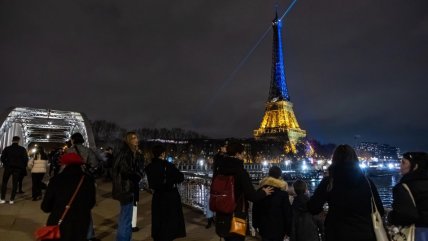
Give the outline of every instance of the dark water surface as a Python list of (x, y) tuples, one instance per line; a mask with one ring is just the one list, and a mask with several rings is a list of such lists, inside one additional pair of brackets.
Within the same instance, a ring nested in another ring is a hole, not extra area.
[[(370, 178), (375, 184), (378, 190), (380, 196), (382, 200), (384, 207), (389, 208), (391, 208), (392, 200), (392, 188), (397, 184), (400, 179), (400, 175), (391, 175), (393, 176), (388, 176), (370, 177)], [(320, 181), (321, 180), (317, 180), (315, 181), (308, 181), (308, 187), (311, 194), (313, 193)]]

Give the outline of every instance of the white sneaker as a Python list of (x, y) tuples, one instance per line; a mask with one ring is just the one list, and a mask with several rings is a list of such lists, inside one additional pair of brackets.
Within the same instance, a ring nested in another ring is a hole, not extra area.
[(7, 202), (5, 200), (1, 200), (0, 198), (0, 204), (3, 204)]
[(11, 200), (10, 199), (9, 204), (14, 204), (14, 202), (15, 201)]

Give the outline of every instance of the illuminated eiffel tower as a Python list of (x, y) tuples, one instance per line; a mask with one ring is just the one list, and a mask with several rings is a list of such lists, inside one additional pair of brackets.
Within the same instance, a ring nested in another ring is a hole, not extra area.
[(273, 37), (272, 60), (271, 80), (269, 96), (268, 100), (266, 104), (265, 113), (259, 129), (254, 130), (254, 137), (257, 139), (272, 139), (287, 141), (286, 151), (296, 152), (295, 144), (302, 138), (306, 137), (306, 131), (301, 129), (300, 128), (293, 111), (293, 104), (291, 103), (287, 87), (282, 48), (281, 29), (282, 24), (276, 13), (275, 18), (272, 23), (273, 27)]

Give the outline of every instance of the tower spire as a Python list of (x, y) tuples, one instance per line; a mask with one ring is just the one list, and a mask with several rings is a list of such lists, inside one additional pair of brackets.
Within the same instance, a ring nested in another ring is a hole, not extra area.
[(283, 100), (289, 101), (290, 99), (287, 87), (286, 80), (285, 68), (283, 56), (282, 41), (281, 33), (282, 23), (278, 16), (278, 11), (276, 6), (275, 17), (272, 22), (273, 34), (272, 57), (271, 81), (268, 101)]

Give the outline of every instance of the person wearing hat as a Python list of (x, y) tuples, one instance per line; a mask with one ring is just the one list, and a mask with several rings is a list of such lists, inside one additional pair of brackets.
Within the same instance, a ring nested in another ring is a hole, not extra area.
[(95, 206), (96, 198), (95, 187), (93, 178), (84, 172), (81, 167), (84, 163), (83, 159), (76, 153), (67, 153), (62, 156), (59, 163), (63, 166), (63, 170), (57, 175), (51, 178), (41, 205), (41, 209), (46, 213), (50, 213), (46, 225), (56, 225), (63, 213), (64, 209), (70, 200), (78, 185), (83, 175), (84, 177), (83, 182), (74, 199), (67, 214), (61, 224), (60, 229), (61, 237), (58, 241), (87, 241), (87, 236), (88, 228), (90, 224), (91, 210)]
[[(400, 225), (405, 226), (415, 224), (416, 228), (416, 236), (415, 240), (428, 240), (428, 153), (422, 152), (408, 152), (403, 154), (401, 161), (400, 170), (402, 177), (399, 183), (394, 186), (393, 191), (393, 197), (392, 210), (388, 215), (388, 220), (390, 224), (398, 226)], [(415, 200), (416, 206), (414, 205), (410, 195), (404, 186), (406, 184)], [(425, 239), (420, 239), (421, 237), (425, 237)]]
[(9, 205), (14, 203), (15, 196), (17, 192), (18, 183), (21, 178), (21, 176), (26, 169), (28, 161), (28, 155), (26, 149), (18, 144), (21, 138), (15, 135), (12, 139), (12, 145), (8, 146), (2, 151), (1, 158), (1, 162), (3, 163), (4, 169), (1, 190), (0, 204), (6, 203), (5, 199), (6, 195), (7, 187), (7, 183), (12, 175), (12, 190), (10, 198)]

